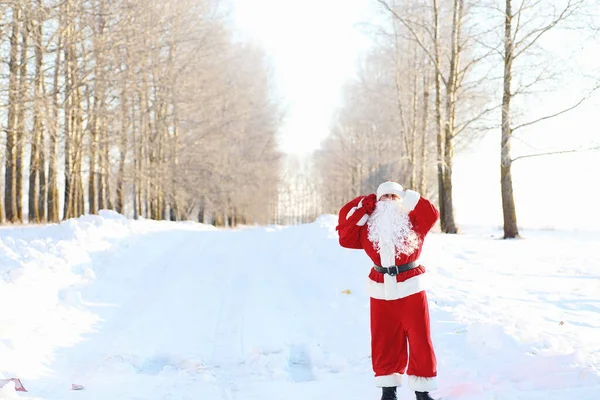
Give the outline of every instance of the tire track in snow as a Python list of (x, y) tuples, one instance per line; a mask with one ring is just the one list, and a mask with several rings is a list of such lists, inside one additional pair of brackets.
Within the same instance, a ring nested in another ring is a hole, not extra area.
[(218, 243), (228, 244), (235, 243), (236, 247), (235, 251), (230, 251), (216, 252), (220, 257), (220, 264), (226, 271), (223, 275), (223, 290), (219, 299), (218, 316), (214, 332), (214, 342), (212, 355), (213, 365), (218, 371), (216, 375), (220, 388), (222, 400), (236, 400), (239, 389), (239, 379), (245, 376), (246, 357), (245, 338), (245, 324), (247, 311), (255, 298), (257, 289), (265, 286), (256, 284), (257, 280), (264, 279), (266, 272), (263, 265), (267, 252), (264, 247), (264, 238), (260, 231), (254, 230), (244, 231), (224, 232)]
[[(256, 254), (259, 246), (254, 246), (254, 241), (247, 238), (247, 232), (225, 232), (221, 240), (228, 243), (234, 242), (236, 235), (244, 236), (244, 240), (235, 243), (242, 243), (248, 246), (247, 248), (236, 248), (235, 252), (223, 252), (222, 265), (227, 272), (223, 275), (223, 288), (219, 301), (217, 321), (215, 325), (212, 355), (212, 365), (218, 371), (216, 375), (220, 390), (222, 400), (235, 400), (239, 389), (236, 380), (243, 376), (241, 370), (244, 365), (245, 350), (244, 339), (244, 326), (247, 303), (250, 299), (247, 291), (253, 287), (252, 280), (256, 275), (255, 263), (248, 259), (248, 254)], [(252, 270), (250, 274), (246, 274), (248, 267)]]

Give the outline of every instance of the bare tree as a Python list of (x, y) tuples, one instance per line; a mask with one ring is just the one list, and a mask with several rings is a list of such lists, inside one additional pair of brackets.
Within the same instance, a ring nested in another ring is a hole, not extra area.
[(580, 10), (584, 7), (586, 0), (568, 0), (558, 5), (554, 2), (548, 4), (533, 0), (523, 0), (515, 10), (512, 0), (505, 0), (504, 17), (504, 50), (502, 54), (504, 62), (502, 107), (501, 171), (501, 187), (504, 224), (504, 238), (517, 238), (519, 234), (513, 190), (512, 175), (512, 164), (516, 159), (511, 158), (511, 141), (516, 130), (559, 115), (571, 110), (580, 105), (587, 96), (566, 109), (519, 125), (513, 125), (513, 112), (511, 106), (513, 99), (540, 82), (540, 74), (531, 82), (523, 85), (514, 91), (512, 87), (515, 61), (521, 57), (526, 57), (535, 47), (543, 35), (559, 25), (568, 21)]
[(45, 220), (45, 188), (46, 188), (44, 163), (45, 159), (43, 107), (44, 87), (44, 76), (43, 63), (44, 49), (42, 33), (42, 27), (44, 20), (44, 13), (42, 1), (38, 0), (36, 6), (35, 13), (36, 17), (32, 27), (34, 39), (35, 67), (33, 110), (33, 129), (31, 145), (29, 176), (29, 197), (28, 195), (29, 206), (28, 221), (38, 223)]
[[(235, 39), (217, 0), (172, 0), (150, 4), (140, 0), (119, 0), (109, 3), (105, 0), (37, 0), (33, 2), (17, 1), (1, 5), (0, 43), (7, 49), (8, 74), (0, 79), (5, 86), (6, 108), (2, 130), (6, 133), (4, 202), (9, 222), (22, 222), (23, 175), (28, 179), (29, 222), (53, 222), (113, 208), (124, 214), (130, 211), (136, 217), (179, 220), (197, 216), (200, 206), (204, 215), (228, 225), (273, 220), (277, 198), (280, 156), (276, 144), (276, 136), (282, 114), (273, 95), (269, 69), (261, 49)], [(24, 150), (28, 146), (29, 164), (27, 172), (22, 166)]]
[[(389, 20), (389, 27), (378, 26), (375, 37), (377, 45), (360, 66), (359, 79), (347, 85), (342, 108), (335, 116), (331, 133), (316, 156), (322, 179), (332, 183), (322, 187), (336, 193), (322, 193), (321, 198), (326, 210), (330, 211), (349, 198), (367, 190), (374, 190), (382, 180), (398, 180), (428, 196), (436, 193), (431, 181), (437, 171), (437, 190), (441, 215), (442, 232), (457, 233), (452, 203), (452, 167), (457, 135), (470, 135), (477, 121), (490, 112), (485, 106), (489, 100), (485, 98), (475, 100), (474, 94), (485, 81), (472, 72), (481, 60), (485, 59), (490, 52), (474, 49), (480, 28), (473, 23), (465, 25), (465, 16), (471, 12), (463, 0), (434, 1), (406, 0), (398, 1), (374, 0), (381, 6)], [(437, 165), (430, 165), (431, 152), (436, 154)]]
[(18, 153), (22, 141), (18, 118), (21, 115), (19, 110), (22, 105), (20, 103), (22, 96), (19, 91), (20, 87), (19, 82), (20, 72), (22, 71), (19, 67), (19, 43), (22, 28), (23, 12), (19, 4), (12, 5), (12, 18), (11, 23), (10, 46), (9, 74), (8, 93), (8, 107), (6, 131), (5, 176), (5, 197), (4, 195), (6, 217), (7, 221), (12, 223), (19, 222), (19, 202), (20, 196), (17, 191), (19, 186), (17, 182), (19, 179), (19, 161), (20, 157)]
[[(410, 116), (417, 103), (418, 90), (414, 89), (414, 79), (403, 79), (398, 75), (405, 65), (399, 63), (397, 54), (401, 49), (389, 51), (390, 47), (383, 47), (373, 51), (361, 66), (357, 80), (346, 84), (343, 93), (344, 105), (335, 115), (331, 133), (321, 145), (321, 150), (315, 154), (315, 169), (320, 172), (316, 178), (320, 183), (319, 197), (325, 210), (334, 211), (341, 202), (349, 198), (374, 189), (381, 180), (395, 179), (399, 176), (411, 176), (416, 166), (410, 164), (411, 155), (417, 154), (415, 148), (418, 144), (414, 139), (418, 118)], [(411, 99), (407, 103), (403, 97)]]
[[(452, 171), (456, 137), (470, 129), (469, 125), (489, 113), (494, 108), (486, 108), (486, 100), (481, 101), (474, 109), (464, 111), (461, 117), (457, 114), (469, 97), (471, 91), (476, 90), (484, 81), (468, 79), (476, 65), (490, 55), (491, 51), (477, 52), (475, 48), (476, 40), (483, 32), (465, 27), (465, 17), (470, 16), (469, 11), (472, 6), (463, 0), (450, 0), (442, 3), (438, 0), (432, 0), (430, 7), (419, 1), (411, 1), (399, 3), (395, 0), (375, 0), (392, 18), (395, 24), (399, 24), (405, 32), (404, 36), (418, 47), (433, 68), (435, 93), (434, 105), (437, 151), (438, 202), (440, 209), (440, 226), (444, 233), (457, 233), (453, 208)], [(430, 15), (431, 23), (424, 22), (415, 17), (415, 13), (410, 13), (407, 4), (411, 4), (423, 15)]]

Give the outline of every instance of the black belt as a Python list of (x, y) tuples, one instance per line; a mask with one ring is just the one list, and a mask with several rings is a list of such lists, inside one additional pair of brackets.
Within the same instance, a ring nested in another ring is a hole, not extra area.
[(387, 267), (383, 267), (376, 265), (374, 265), (375, 272), (376, 271), (382, 273), (386, 273), (392, 276), (394, 276), (402, 272), (405, 272), (418, 267), (418, 265), (415, 261), (397, 266)]

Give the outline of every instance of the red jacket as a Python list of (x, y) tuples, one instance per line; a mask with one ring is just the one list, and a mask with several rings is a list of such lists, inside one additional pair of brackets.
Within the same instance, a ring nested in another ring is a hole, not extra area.
[[(382, 265), (380, 255), (368, 237), (368, 227), (366, 223), (368, 219), (368, 214), (362, 204), (362, 199), (367, 196), (359, 196), (342, 207), (339, 213), (338, 224), (336, 228), (338, 232), (340, 245), (346, 248), (357, 249), (363, 249), (375, 265)], [(433, 204), (418, 193), (407, 189), (403, 200), (403, 204), (407, 211), (412, 227), (419, 239), (419, 244), (416, 250), (410, 254), (404, 254), (396, 255), (396, 266), (418, 260), (421, 253), (424, 239), (427, 234), (439, 219), (439, 212)], [(383, 288), (372, 288), (378, 293), (370, 292), (373, 297), (389, 299), (405, 297), (401, 295), (415, 291), (409, 288), (400, 288), (400, 292), (395, 294), (388, 290), (386, 294), (380, 293)], [(402, 273), (396, 276), (394, 280), (400, 284), (425, 272), (423, 265), (419, 267)], [(372, 285), (377, 283), (383, 284), (385, 276), (372, 269), (369, 276)]]

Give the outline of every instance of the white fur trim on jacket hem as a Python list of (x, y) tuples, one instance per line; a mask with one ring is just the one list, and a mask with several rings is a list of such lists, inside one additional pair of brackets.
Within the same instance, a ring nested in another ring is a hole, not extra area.
[(407, 375), (407, 385), (409, 389), (413, 391), (424, 392), (428, 392), (434, 390), (438, 388), (437, 381), (437, 377), (422, 377)]
[(411, 190), (405, 190), (405, 195), (404, 195), (402, 204), (405, 209), (407, 213), (413, 211), (419, 201), (421, 196), (418, 192)]
[(394, 374), (378, 376), (375, 377), (375, 386), (378, 387), (397, 387), (401, 386), (402, 382), (402, 375), (398, 373), (394, 373)]
[(372, 298), (384, 300), (394, 300), (407, 297), (425, 290), (427, 285), (427, 273), (423, 273), (410, 278), (403, 282), (392, 282), (391, 287), (389, 280), (385, 281), (386, 277), (395, 280), (395, 277), (392, 277), (387, 274), (384, 275), (384, 283), (379, 283), (367, 278), (367, 294)]

